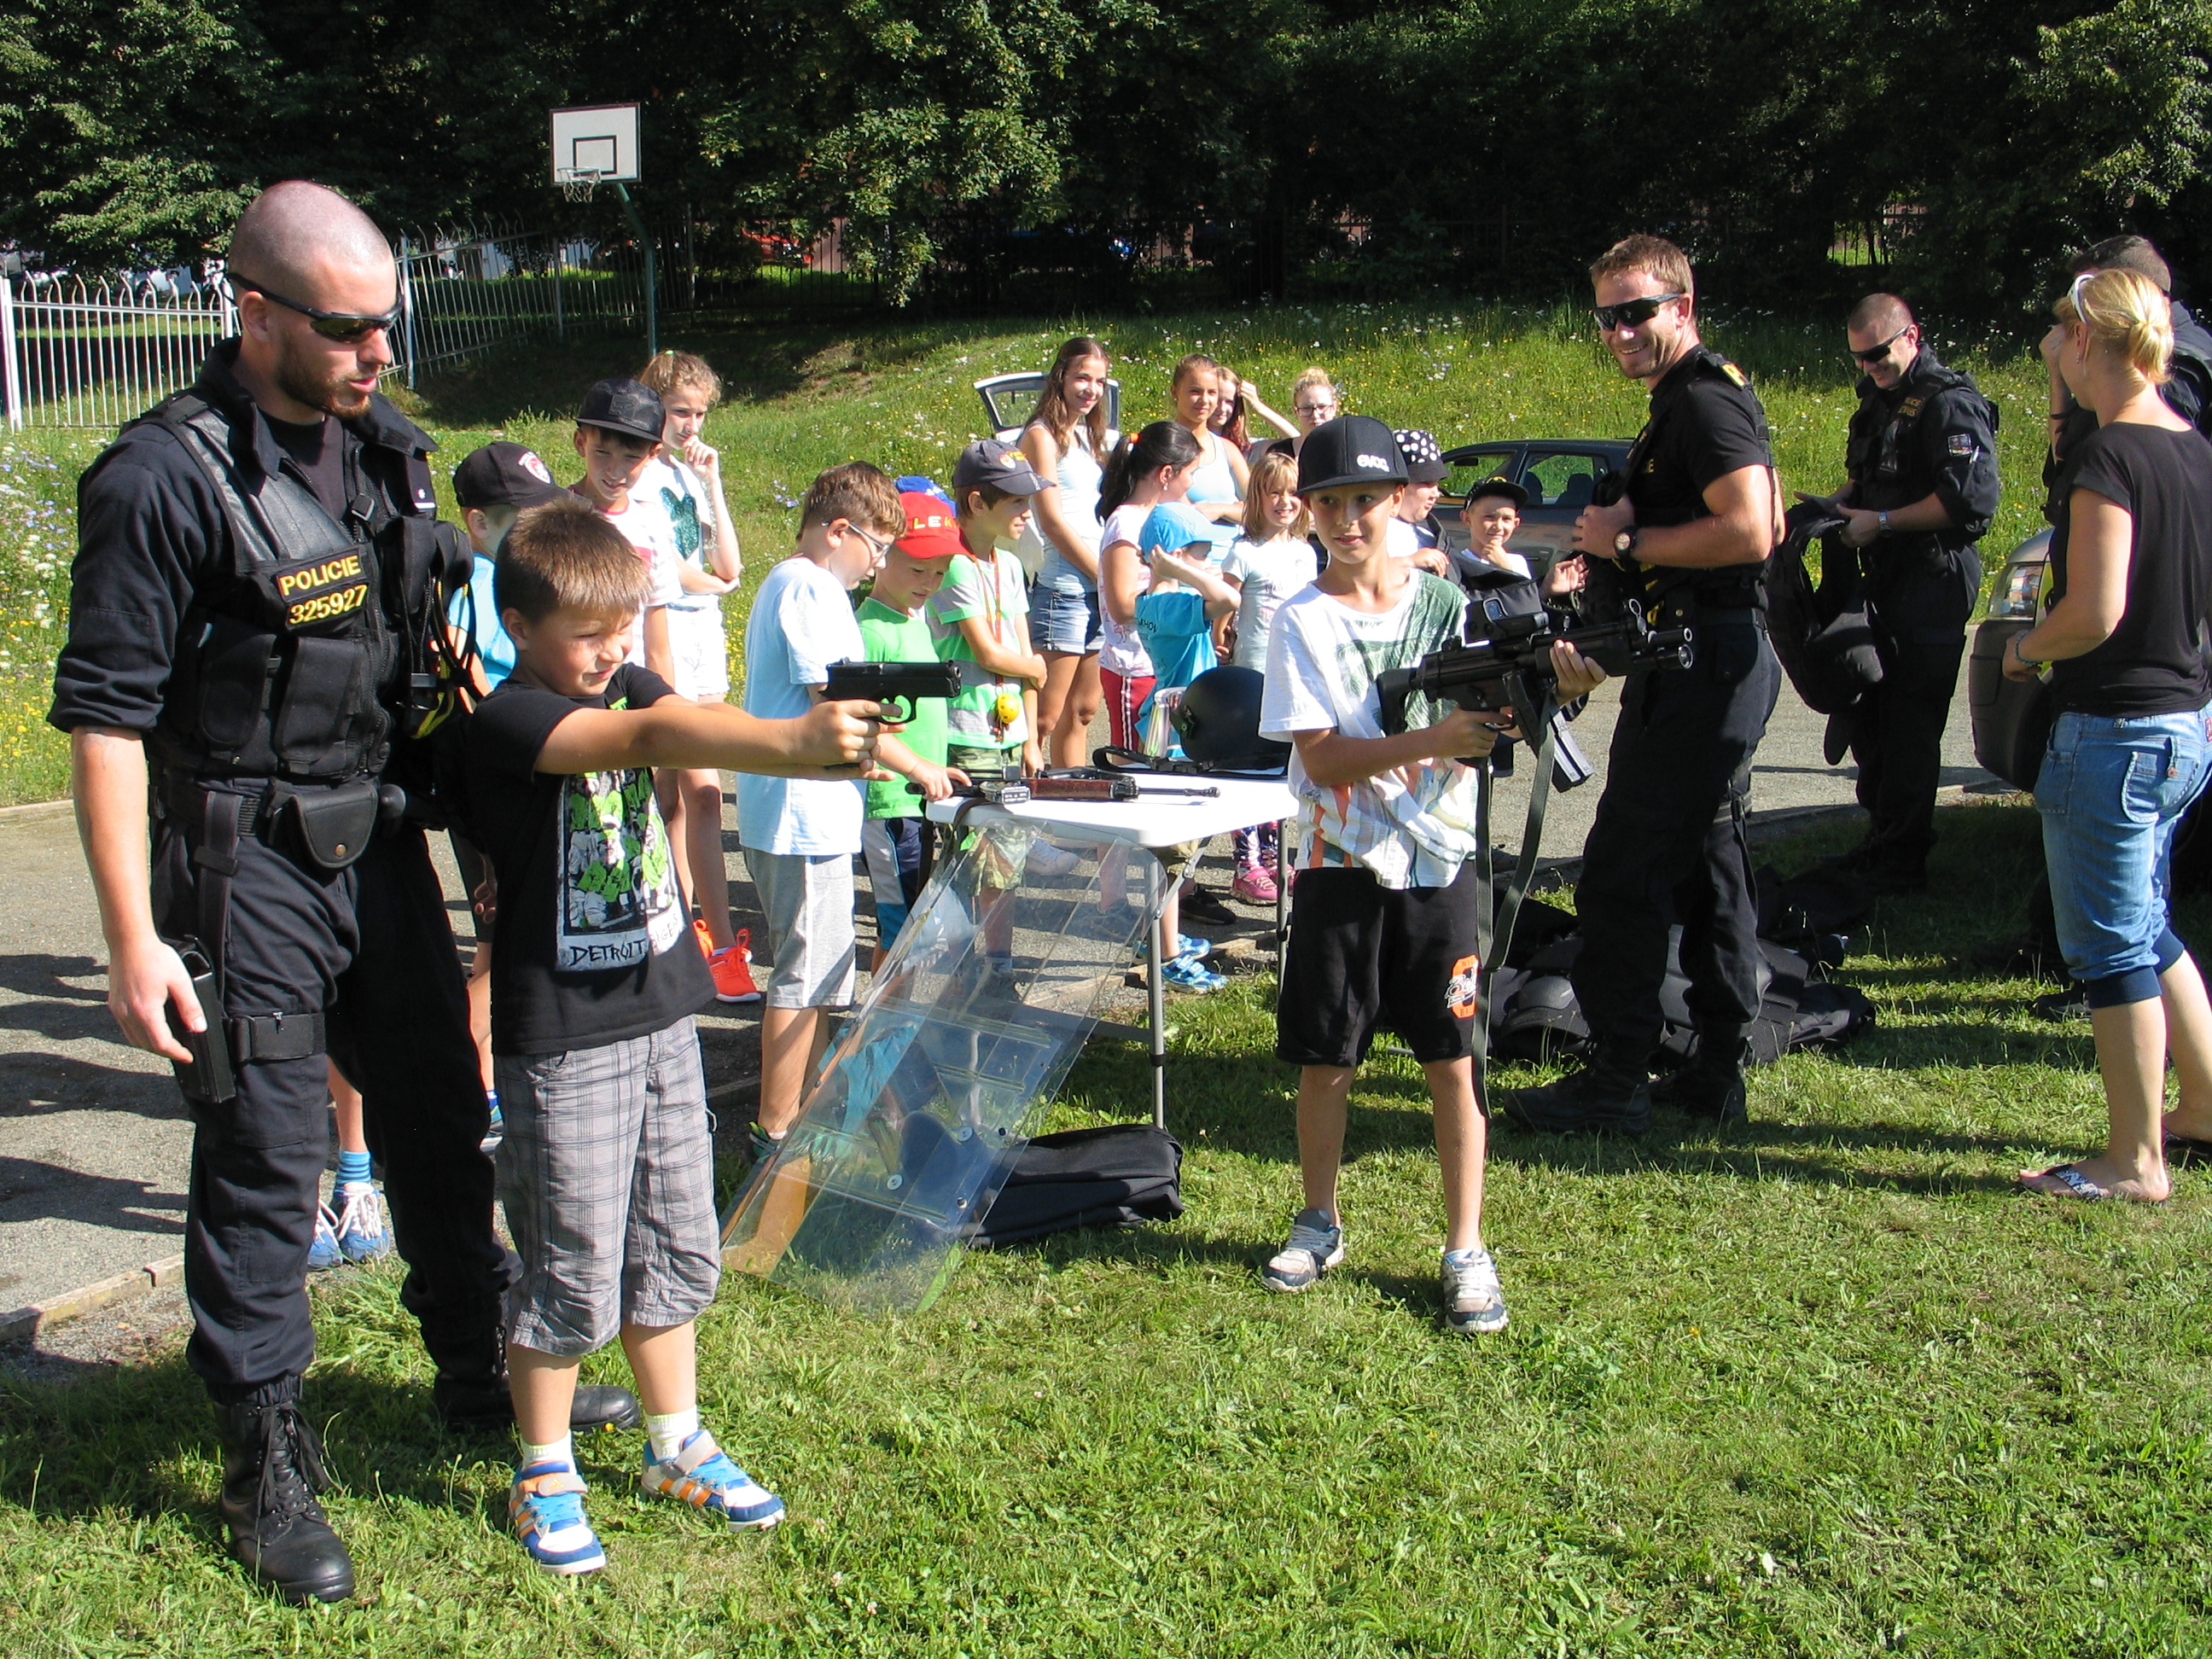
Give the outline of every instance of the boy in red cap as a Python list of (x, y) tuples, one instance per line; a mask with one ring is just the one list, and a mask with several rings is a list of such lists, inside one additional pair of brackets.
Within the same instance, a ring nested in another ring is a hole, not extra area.
[[(941, 587), (951, 559), (965, 550), (953, 509), (935, 494), (903, 490), (899, 496), (907, 529), (889, 550), (857, 615), (868, 661), (927, 663), (939, 654), (922, 607)], [(903, 780), (866, 785), (862, 849), (874, 896), (877, 936), (873, 968), (880, 968), (927, 877), (929, 841), (926, 819), (917, 810), (920, 801)], [(945, 782), (966, 784), (965, 773), (946, 770), (948, 724), (946, 705), (941, 699), (916, 699), (912, 719), (898, 732), (898, 738), (926, 769), (913, 780), (930, 793), (942, 793), (926, 783), (932, 773)]]

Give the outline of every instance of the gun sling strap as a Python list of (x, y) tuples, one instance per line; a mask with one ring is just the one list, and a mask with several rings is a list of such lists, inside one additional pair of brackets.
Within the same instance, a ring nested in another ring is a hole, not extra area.
[(1479, 766), (1477, 785), (1477, 872), (1480, 894), (1477, 912), (1477, 975), (1476, 1040), (1473, 1057), (1474, 1089), (1479, 1109), (1488, 1115), (1487, 1065), (1496, 971), (1508, 949), (1536, 867), (1551, 789), (1558, 736), (1555, 703), (1549, 695), (1528, 696), (1538, 689), (1525, 682), (1515, 687), (1516, 707), (1530, 706), (1541, 708), (1543, 738), (1537, 754), (1518, 858), (1503, 902), (1497, 906), (1493, 924), (1494, 887), (1491, 830), (1492, 775), (1487, 758)]

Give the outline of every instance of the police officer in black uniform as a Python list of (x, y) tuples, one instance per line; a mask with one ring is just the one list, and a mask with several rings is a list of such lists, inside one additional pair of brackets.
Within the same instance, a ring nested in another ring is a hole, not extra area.
[[(187, 1207), (185, 1282), (196, 1321), (187, 1357), (216, 1401), (226, 1451), (221, 1506), (236, 1558), (288, 1600), (337, 1600), (352, 1593), (352, 1565), (314, 1498), (327, 1479), (298, 1398), (314, 1344), (304, 1275), (329, 1138), (325, 1065), (333, 1059), (361, 1091), (407, 1275), (401, 1294), (438, 1369), (433, 1401), (453, 1424), (511, 1422), (498, 1321), (514, 1261), (494, 1235), (488, 1118), (453, 936), (423, 835), (399, 779), (447, 703), (437, 658), (447, 582), (465, 578), (469, 556), (436, 518), (425, 436), (375, 392), (398, 315), (396, 268), (375, 225), (334, 191), (297, 180), (270, 187), (240, 217), (228, 256), (241, 334), (212, 350), (194, 386), (128, 427), (82, 477), (69, 640), (58, 660), (51, 722), (70, 733), (74, 795), (109, 953), (109, 1005), (130, 1042), (176, 1061), (195, 1128)], [(580, 1422), (635, 1422), (635, 1401), (607, 1389), (578, 1402)]]
[(1830, 753), (1846, 740), (1858, 769), (1857, 798), (1872, 819), (1863, 842), (1838, 862), (1858, 871), (1877, 892), (1917, 891), (1925, 888), (1943, 733), (1983, 568), (1974, 545), (1989, 525), (2000, 493), (1995, 448), (1997, 411), (1967, 374), (1940, 363), (1901, 298), (1877, 293), (1863, 300), (1845, 321), (1849, 349), (1863, 372), (1847, 444), (1847, 484), (1837, 494), (1848, 521), (1839, 538), (1861, 562), (1884, 675), (1855, 705), (1832, 716)]
[(1583, 942), (1572, 975), (1580, 1010), (1595, 1040), (1584, 1067), (1553, 1085), (1507, 1097), (1503, 1108), (1513, 1121), (1538, 1131), (1643, 1133), (1654, 1103), (1648, 1063), (1663, 1028), (1660, 994), (1675, 925), (1699, 1048), (1691, 1065), (1661, 1085), (1682, 1110), (1728, 1121), (1744, 1115), (1743, 1060), (1759, 1004), (1754, 893), (1743, 825), (1752, 760), (1778, 693), (1779, 668), (1763, 630), (1762, 574), (1780, 523), (1780, 505), (1764, 410), (1742, 372), (1698, 341), (1691, 267), (1680, 248), (1661, 238), (1636, 235), (1613, 246), (1592, 266), (1597, 325), (1624, 373), (1650, 388), (1650, 419), (1629, 454), (1622, 498), (1583, 510), (1573, 541), (1589, 559), (1592, 587), (1643, 604), (1656, 625), (1694, 629), (1696, 660), (1688, 670), (1632, 677), (1624, 684), (1603, 795), (1586, 843), (1577, 899)]

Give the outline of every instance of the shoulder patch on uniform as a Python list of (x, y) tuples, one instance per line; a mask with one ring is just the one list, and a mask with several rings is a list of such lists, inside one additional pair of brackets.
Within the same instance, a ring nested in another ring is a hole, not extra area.
[(1968, 433), (1955, 433), (1948, 435), (1947, 447), (1949, 453), (1959, 456), (1970, 457), (1977, 453), (1978, 443), (1974, 437)]
[(1748, 389), (1750, 385), (1748, 378), (1734, 362), (1724, 360), (1720, 364), (1721, 370), (1727, 378), (1740, 387)]
[(1924, 404), (1924, 398), (1919, 396), (1911, 396), (1900, 401), (1899, 411), (1901, 416), (1910, 419), (1917, 416)]

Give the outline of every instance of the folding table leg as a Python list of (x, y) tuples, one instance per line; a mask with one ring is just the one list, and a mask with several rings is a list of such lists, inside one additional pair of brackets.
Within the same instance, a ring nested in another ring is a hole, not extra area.
[(1164, 1130), (1166, 1127), (1164, 1083), (1166, 1059), (1163, 957), (1160, 943), (1160, 924), (1164, 907), (1165, 886), (1162, 865), (1157, 854), (1146, 860), (1146, 932), (1147, 945), (1147, 996), (1154, 1125)]

